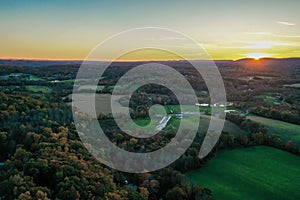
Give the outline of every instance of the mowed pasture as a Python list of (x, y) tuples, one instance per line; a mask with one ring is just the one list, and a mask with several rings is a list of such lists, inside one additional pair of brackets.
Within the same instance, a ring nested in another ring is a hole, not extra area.
[[(157, 125), (159, 124), (160, 118), (154, 118), (152, 122), (152, 124), (150, 119), (137, 119), (133, 120), (134, 122), (138, 127), (138, 129), (150, 132), (154, 132), (156, 128)], [(127, 126), (128, 130), (132, 131), (136, 130), (137, 127), (136, 126), (132, 126), (132, 124), (127, 124)]]
[[(240, 134), (241, 135), (248, 134), (243, 130), (238, 127), (238, 126), (227, 120), (226, 119), (224, 124), (223, 131), (224, 132), (226, 132), (232, 134), (236, 136)], [(206, 133), (208, 129), (210, 121), (212, 116), (204, 115), (200, 115), (200, 118), (198, 129), (198, 131), (202, 133)], [(198, 119), (195, 117), (199, 117), (199, 116), (195, 115), (183, 115), (183, 123), (186, 123), (186, 127), (192, 127), (193, 125), (192, 126), (193, 123), (197, 123)], [(172, 118), (170, 121), (170, 125), (173, 127), (178, 127), (179, 123), (180, 123), (180, 119)], [(215, 118), (217, 122), (221, 123), (221, 119)]]
[[(180, 123), (182, 123), (186, 126), (183, 127), (194, 127), (196, 122), (197, 124), (199, 120), (198, 131), (202, 133), (206, 133), (208, 129), (210, 121), (211, 116), (207, 115), (187, 114), (185, 116), (184, 114), (182, 119), (179, 119), (174, 116), (172, 116), (171, 120), (167, 123), (166, 129), (173, 129), (177, 130), (177, 127), (178, 129)], [(223, 127), (223, 132), (227, 132), (236, 136), (240, 134), (241, 135), (247, 134), (247, 133), (236, 125), (231, 122), (227, 120), (225, 120), (224, 129)], [(150, 124), (150, 119), (135, 119), (134, 121), (137, 125), (141, 126), (145, 126), (149, 124), (151, 125), (149, 127), (148, 125), (146, 130), (150, 129), (154, 130), (156, 126), (159, 122), (162, 117), (160, 118), (155, 117), (153, 118), (154, 122)], [(220, 119), (214, 118), (218, 121), (216, 122), (218, 122), (222, 121)], [(133, 127), (129, 127), (127, 128), (131, 128)], [(200, 116), (200, 121), (199, 119)]]
[(45, 101), (49, 100), (48, 99), (48, 97), (51, 93), (53, 91), (52, 88), (45, 86), (31, 85), (27, 85), (26, 88), (31, 94), (31, 97), (36, 98), (40, 98)]
[[(217, 119), (215, 120), (220, 123), (222, 119), (218, 119), (218, 117), (207, 115), (201, 114), (200, 116), (196, 114), (183, 114), (183, 119), (184, 121), (187, 125), (188, 128), (190, 123), (192, 127), (192, 123), (197, 123), (199, 116), (200, 118), (198, 131), (202, 133), (206, 133), (208, 129), (211, 118)], [(225, 123), (223, 128), (223, 132), (227, 132), (236, 136), (240, 134), (242, 135), (247, 133), (246, 132), (240, 128), (238, 126), (227, 120), (225, 120)], [(202, 111), (206, 109), (210, 112), (211, 107), (201, 107), (190, 105), (183, 105), (184, 109), (190, 112), (197, 112)], [(180, 106), (178, 105), (174, 105), (170, 106), (166, 106), (165, 108), (168, 113), (170, 113), (171, 109), (174, 113), (176, 113), (180, 111)], [(180, 119), (174, 119), (174, 118), (169, 122), (175, 127), (177, 127), (180, 122)], [(224, 110), (224, 108), (214, 108), (219, 112), (220, 112)], [(236, 108), (230, 107), (228, 108), (232, 109)]]
[(278, 149), (262, 146), (248, 148), (242, 149), (228, 150), (219, 154), (219, 155), (202, 168), (198, 170), (190, 172), (186, 174), (187, 179), (194, 185), (199, 185), (211, 189), (215, 198), (224, 200), (230, 199), (271, 199), (275, 200), (290, 199), (300, 199), (300, 157)]
[(251, 120), (259, 123), (268, 128), (268, 133), (270, 134), (275, 133), (273, 134), (278, 134), (282, 139), (287, 140), (291, 140), (297, 143), (300, 143), (300, 125), (298, 125), (281, 121), (262, 117), (258, 116), (247, 116), (247, 118)]
[[(79, 94), (74, 94), (73, 98), (75, 101), (73, 102), (73, 106), (81, 109), (79, 109), (80, 112), (84, 112), (88, 114), (90, 114), (96, 111), (97, 116), (100, 114), (108, 114), (112, 113), (112, 106), (115, 106), (116, 111), (123, 112), (121, 113), (126, 113), (126, 111), (125, 107), (120, 106), (119, 102), (120, 98), (125, 97), (122, 95), (113, 95), (113, 96), (109, 94), (95, 94), (95, 96), (91, 93), (77, 93)], [(95, 97), (95, 107), (92, 106), (92, 102), (94, 96)], [(68, 98), (72, 99), (72, 96), (68, 96)], [(71, 103), (67, 103), (68, 105), (72, 105), (72, 101)]]
[[(205, 106), (187, 105), (169, 105), (165, 106), (166, 113), (179, 113), (183, 110), (180, 109), (184, 109), (185, 111), (194, 112), (205, 112), (209, 114), (211, 114), (211, 112), (212, 108), (209, 106)], [(218, 113), (219, 112), (224, 112), (225, 108), (227, 110), (234, 110), (238, 111), (240, 110), (236, 108), (231, 106), (227, 106), (226, 108), (224, 107), (214, 107), (214, 111)]]
[(264, 102), (270, 105), (273, 105), (274, 103), (278, 103), (280, 102), (279, 99), (271, 95), (273, 94), (270, 93), (267, 93), (260, 95), (257, 97), (263, 99)]
[(48, 94), (52, 92), (52, 89), (46, 86), (45, 86), (30, 85), (26, 86), (27, 89), (32, 92), (37, 93)]

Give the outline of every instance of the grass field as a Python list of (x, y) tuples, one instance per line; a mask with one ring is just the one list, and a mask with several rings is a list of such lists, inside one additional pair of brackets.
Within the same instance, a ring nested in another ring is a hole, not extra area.
[[(194, 105), (182, 105), (181, 107), (187, 111), (192, 112), (208, 112), (208, 114), (211, 114), (211, 107), (198, 106)], [(179, 113), (181, 111), (180, 106), (181, 105), (168, 105), (166, 106), (165, 107), (166, 111), (168, 114), (175, 113)], [(223, 112), (225, 108), (223, 107), (215, 107), (215, 110), (218, 112)], [(226, 107), (227, 110), (237, 110), (238, 112), (238, 109), (234, 107), (230, 106)]]
[(31, 97), (34, 98), (40, 98), (45, 101), (49, 100), (48, 99), (48, 97), (44, 94), (50, 94), (52, 91), (52, 89), (48, 87), (44, 86), (28, 85), (27, 87), (26, 85), (27, 91), (28, 89), (31, 93)]
[(205, 166), (199, 170), (187, 173), (186, 176), (191, 183), (195, 185), (200, 185), (208, 188), (213, 191), (213, 195), (217, 200), (236, 199), (270, 199), (274, 200), (291, 199), (300, 199), (300, 157), (271, 147), (258, 146), (244, 149), (229, 150), (222, 153), (212, 160)]
[[(101, 113), (106, 114), (112, 113), (111, 104), (111, 97), (112, 99), (112, 105), (119, 105), (118, 101), (123, 97), (125, 96), (121, 95), (113, 95), (113, 96), (109, 94), (96, 94), (95, 97), (96, 97), (95, 102), (95, 107), (97, 115)], [(83, 110), (79, 110), (88, 114), (89, 114), (94, 112), (94, 108), (91, 105), (92, 93), (80, 93), (76, 94), (72, 94), (76, 97), (74, 102), (73, 103), (74, 106), (82, 109)], [(68, 99), (72, 99), (72, 95), (68, 95)], [(70, 102), (66, 104), (72, 106), (72, 102)], [(127, 113), (126, 112), (126, 111), (125, 106), (123, 112)], [(121, 107), (120, 109), (120, 110), (124, 107)]]
[[(241, 134), (246, 134), (246, 132), (238, 127), (238, 126), (226, 120), (224, 126), (223, 131), (226, 132), (236, 135)], [(210, 116), (206, 115), (201, 115), (200, 119), (199, 128), (198, 130), (201, 132), (206, 133), (209, 125), (210, 120)], [(210, 107), (200, 107), (192, 105), (184, 105), (183, 107), (188, 111), (193, 112), (202, 111), (202, 112), (207, 110), (209, 114), (211, 109)], [(165, 106), (167, 113), (171, 113), (171, 109), (174, 113), (180, 112), (180, 106), (178, 105), (168, 105), (170, 106)], [(196, 117), (199, 117), (196, 115), (184, 115), (183, 119), (185, 119), (187, 124), (191, 123), (195, 123), (197, 122)], [(177, 125), (180, 121), (180, 119), (173, 119), (169, 122), (175, 127), (179, 126)], [(237, 110), (236, 108), (232, 107), (226, 107), (228, 108), (226, 109)], [(215, 109), (220, 109), (221, 112), (225, 108), (217, 108)]]
[[(159, 124), (160, 119), (156, 118), (155, 118), (153, 122), (154, 123), (150, 123), (150, 119), (139, 119), (133, 120), (137, 125), (142, 127), (143, 130), (150, 131), (154, 131), (157, 125), (158, 124)], [(130, 130), (134, 130), (136, 129), (132, 126), (128, 126), (128, 129)]]
[(35, 81), (39, 81), (44, 80), (44, 79), (34, 75), (30, 75), (30, 79), (29, 80)]
[(75, 80), (76, 79), (65, 79), (67, 80), (63, 80), (59, 81), (62, 83), (67, 83), (74, 84)]
[[(199, 114), (195, 114), (206, 109), (210, 112), (211, 107), (201, 107), (193, 105), (183, 105), (182, 107), (188, 112), (194, 112), (194, 114), (183, 114), (183, 118), (179, 119), (174, 116), (171, 119), (168, 123), (166, 127), (166, 129), (177, 129), (181, 120), (183, 120), (183, 121), (187, 127), (193, 127), (194, 124), (198, 122), (197, 118), (199, 118)], [(238, 126), (234, 124), (227, 120), (226, 119), (223, 131), (226, 132), (236, 135), (241, 134), (246, 134), (246, 132), (238, 127)], [(209, 125), (210, 119), (211, 116), (207, 115), (200, 115), (200, 119), (199, 126), (198, 130), (203, 133), (206, 133)], [(164, 107), (167, 114), (178, 113), (180, 113), (180, 106), (178, 105), (168, 105)], [(150, 120), (148, 119), (135, 119), (134, 122), (140, 126), (144, 126), (149, 124)], [(147, 127), (147, 129), (154, 130), (156, 126), (162, 118), (158, 118), (154, 117), (154, 123)], [(158, 109), (162, 109), (161, 108), (157, 107), (154, 106), (152, 111), (155, 113), (163, 113)], [(237, 110), (236, 109), (232, 107), (229, 108)], [(132, 127), (128, 127), (128, 128), (132, 130)], [(223, 110), (225, 108), (219, 108)]]
[[(172, 117), (171, 119), (167, 125), (166, 129), (177, 129), (181, 120), (185, 123), (187, 127), (192, 127), (193, 123), (197, 123), (197, 117), (199, 117), (199, 115), (183, 115), (183, 119), (176, 119), (178, 118)], [(233, 135), (246, 134), (246, 132), (238, 127), (238, 126), (234, 124), (227, 120), (226, 119), (223, 131), (226, 132), (233, 134)], [(210, 116), (205, 115), (201, 115), (200, 118), (199, 126), (198, 130), (202, 133), (206, 133), (209, 125), (210, 120)], [(133, 121), (140, 126), (145, 126), (151, 121), (148, 119), (137, 119)], [(160, 120), (160, 118), (154, 118), (155, 121), (149, 126), (147, 128), (153, 131)], [(131, 129), (133, 128), (131, 127), (127, 127)]]
[(298, 143), (300, 143), (300, 125), (293, 124), (277, 120), (270, 119), (262, 117), (256, 116), (247, 116), (247, 118), (251, 120), (259, 123), (263, 125), (269, 129), (268, 133), (274, 133), (279, 135), (282, 139), (287, 140), (292, 140)]
[(40, 92), (44, 94), (48, 94), (52, 92), (52, 89), (48, 87), (44, 86), (43, 86), (29, 85), (31, 86), (26, 86), (27, 89), (32, 92)]
[(273, 95), (270, 93), (266, 93), (258, 96), (258, 97), (264, 100), (264, 102), (270, 105), (274, 105), (272, 104), (280, 102), (277, 98), (271, 96)]

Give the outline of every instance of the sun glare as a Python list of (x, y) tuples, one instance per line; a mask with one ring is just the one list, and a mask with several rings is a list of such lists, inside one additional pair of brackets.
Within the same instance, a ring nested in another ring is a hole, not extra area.
[(251, 58), (255, 60), (260, 60), (261, 58), (265, 58), (271, 56), (270, 54), (264, 53), (250, 53), (246, 55), (248, 57), (246, 58)]

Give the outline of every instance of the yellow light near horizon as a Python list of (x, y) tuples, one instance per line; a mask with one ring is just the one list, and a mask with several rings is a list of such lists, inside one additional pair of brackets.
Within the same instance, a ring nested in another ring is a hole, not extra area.
[(263, 53), (248, 53), (250, 54), (246, 54), (247, 58), (251, 58), (255, 60), (260, 60), (261, 58), (265, 58), (271, 56), (271, 54)]

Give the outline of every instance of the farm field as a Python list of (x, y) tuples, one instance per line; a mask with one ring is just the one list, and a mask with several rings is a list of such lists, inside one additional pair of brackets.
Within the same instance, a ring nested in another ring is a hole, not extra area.
[[(241, 134), (246, 134), (246, 132), (238, 127), (238, 126), (234, 124), (227, 120), (226, 119), (224, 126), (223, 131), (226, 132), (236, 135)], [(203, 133), (206, 133), (209, 125), (210, 119), (210, 117), (214, 117), (213, 116), (201, 114), (200, 117), (199, 128), (198, 130)], [(210, 113), (211, 108), (209, 107), (200, 107), (192, 105), (184, 105), (183, 108), (190, 112), (199, 112), (197, 111), (203, 112), (207, 111)], [(187, 124), (191, 123), (191, 125), (197, 121), (195, 117), (199, 117), (199, 115), (193, 114), (185, 114), (187, 115), (183, 115), (183, 119), (186, 120)], [(180, 112), (180, 106), (178, 105), (173, 105), (169, 106), (165, 106), (166, 112), (168, 113), (172, 113), (172, 112), (176, 113)], [(171, 118), (170, 123), (173, 127), (177, 127), (180, 121), (180, 119)], [(236, 108), (232, 107), (227, 107), (227, 109), (236, 110), (238, 110)], [(220, 109), (221, 112), (225, 108), (217, 108), (215, 109)]]
[(300, 125), (293, 124), (277, 120), (275, 120), (258, 116), (247, 116), (247, 118), (251, 120), (259, 123), (263, 125), (269, 129), (268, 133), (275, 133), (277, 134), (285, 140), (292, 140), (298, 143), (300, 143)]
[(45, 79), (38, 77), (40, 76), (31, 75), (30, 76), (29, 80), (36, 81), (41, 81), (45, 80)]
[[(192, 112), (206, 112), (207, 114), (211, 114), (211, 107), (200, 106), (192, 105), (182, 105), (181, 107), (187, 111)], [(178, 113), (182, 110), (180, 110), (180, 105), (166, 105), (165, 108), (167, 113)], [(226, 108), (222, 107), (215, 107), (215, 110), (218, 112), (222, 112), (225, 110), (223, 109), (230, 110), (235, 110), (240, 111), (236, 108), (231, 106), (227, 106)]]
[(232, 150), (228, 150), (220, 154), (201, 169), (187, 173), (186, 176), (191, 183), (195, 185), (200, 185), (211, 189), (216, 200), (217, 199), (288, 199), (300, 199), (300, 181), (299, 183), (300, 175), (300, 158), (297, 156), (274, 148), (262, 146)]
[(44, 86), (29, 85), (25, 87), (29, 90), (29, 91), (37, 93), (39, 92), (44, 94), (48, 94), (52, 92), (52, 89), (48, 87)]
[(258, 97), (264, 100), (264, 102), (270, 105), (273, 105), (275, 103), (279, 103), (280, 101), (278, 98), (274, 97), (273, 97), (271, 93), (266, 93), (264, 94), (263, 94), (259, 96)]
[[(192, 127), (196, 121), (197, 123), (197, 118), (200, 115), (192, 114), (189, 115), (183, 115), (183, 119), (179, 119), (174, 116), (171, 118), (166, 127), (168, 129), (177, 129), (181, 120), (183, 120), (185, 122), (188, 128), (190, 123)], [(233, 134), (233, 135), (246, 134), (246, 132), (238, 127), (238, 126), (227, 120), (226, 119), (224, 126), (223, 131), (226, 132)], [(200, 117), (199, 126), (198, 130), (202, 133), (206, 133), (209, 125), (210, 119), (211, 116), (205, 115), (201, 115)], [(134, 121), (137, 125), (141, 126), (145, 126), (149, 124), (150, 120), (148, 119), (135, 119)], [(147, 127), (147, 129), (154, 130), (156, 126), (159, 122), (161, 118), (154, 118), (154, 123), (151, 123), (151, 125)], [(133, 127), (128, 127), (131, 128)]]
[(67, 83), (74, 84), (75, 80), (76, 79), (68, 79), (60, 81), (62, 83)]
[[(111, 108), (111, 100), (112, 96), (109, 94), (96, 94), (95, 97), (96, 97), (95, 102), (96, 102), (95, 105), (97, 115), (101, 114), (107, 114), (112, 113)], [(91, 100), (93, 97), (91, 93), (77, 93), (79, 94), (74, 94), (76, 100), (73, 103), (73, 105), (76, 107), (80, 107), (76, 105), (80, 105), (81, 108), (85, 108), (83, 110), (79, 110), (85, 112), (88, 114), (94, 112), (94, 108), (91, 107)], [(114, 95), (112, 101), (113, 101), (113, 105), (119, 105), (118, 101), (125, 96), (119, 95)], [(123, 106), (119, 107), (119, 111), (123, 111), (124, 112), (125, 107), (121, 107)], [(68, 95), (68, 99), (72, 99), (72, 95)], [(69, 105), (71, 105), (72, 106), (72, 102), (70, 102), (66, 104)]]

